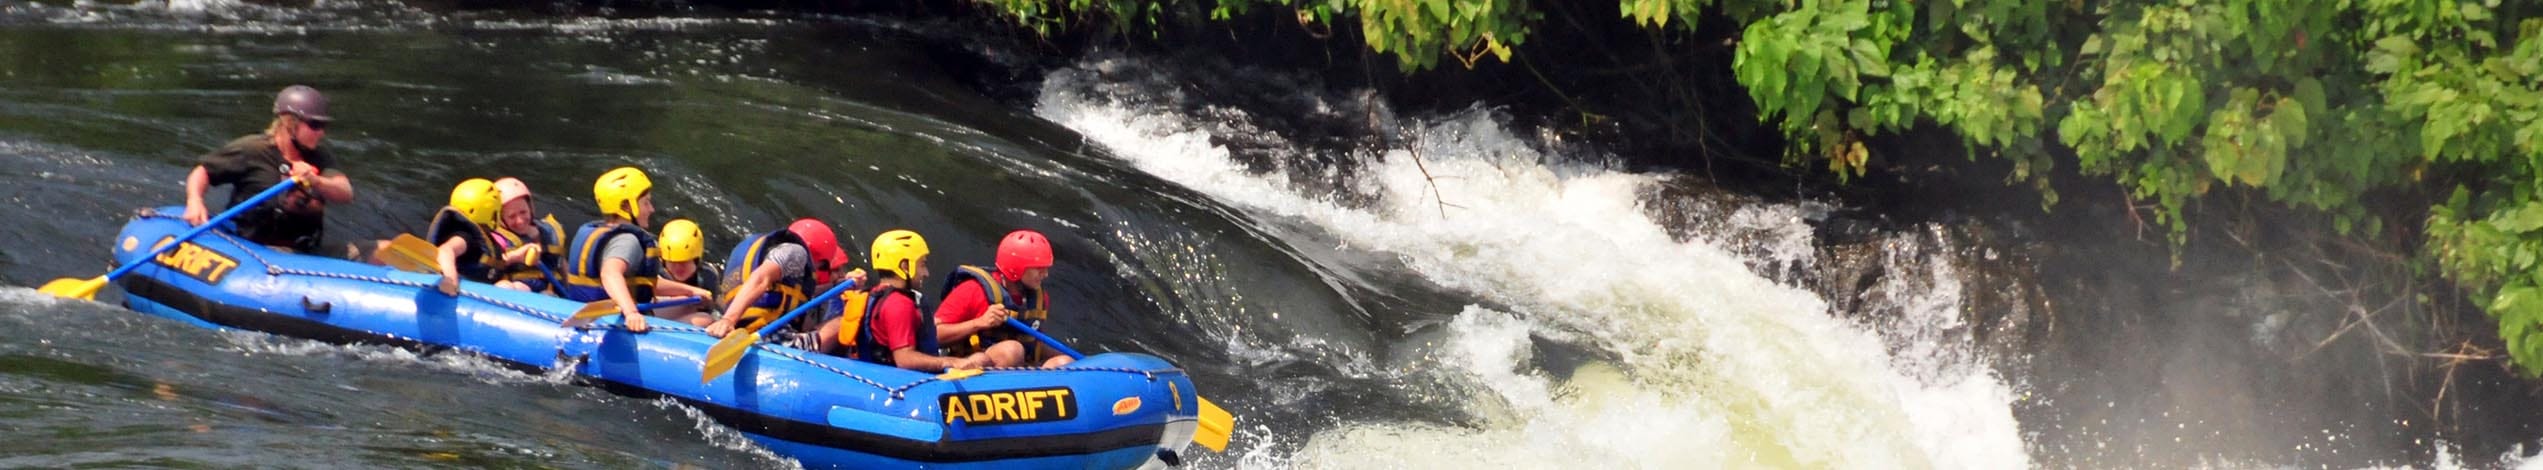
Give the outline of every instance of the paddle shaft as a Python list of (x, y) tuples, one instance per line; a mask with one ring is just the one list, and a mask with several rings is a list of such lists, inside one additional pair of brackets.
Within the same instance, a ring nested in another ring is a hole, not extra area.
[(809, 299), (823, 299), (819, 302), (808, 300), (774, 321), (748, 335), (729, 333), (710, 347), (702, 367), (700, 384), (708, 383), (736, 367), (741, 359), (754, 349), (754, 345), (761, 339), (806, 312), (810, 311), (856, 286), (854, 282), (842, 282), (831, 289)]
[[(286, 179), (274, 186), (243, 201), (233, 203), (231, 207), (177, 237), (170, 242), (153, 248), (144, 258), (154, 258), (165, 251), (190, 240), (279, 195), (298, 186), (298, 179)], [(146, 264), (152, 264), (145, 261), (127, 264), (108, 273), (103, 277), (110, 281)]]
[(1010, 317), (1005, 319), (1008, 326), (1032, 336), (1043, 344), (1074, 359), (1083, 359), (1084, 355), (1078, 352), (1015, 318)]
[[(772, 322), (759, 329), (756, 334), (761, 337), (772, 334), (784, 325), (805, 313), (824, 303), (808, 300), (801, 305)], [(848, 290), (856, 287), (856, 283), (852, 281), (843, 281), (830, 290), (810, 299), (831, 299), (839, 296)]]
[[(1205, 397), (1200, 397), (1196, 392), (1195, 398), (1200, 408), (1195, 417), (1199, 424), (1196, 428), (1195, 441), (1215, 452), (1223, 452), (1233, 431), (1233, 415), (1211, 402)], [(1019, 320), (1010, 317), (1005, 319), (1008, 326), (1032, 336), (1043, 344), (1075, 359), (1084, 359), (1083, 355), (1045, 334)]]
[[(533, 255), (529, 262), (539, 267), (548, 284), (548, 288), (552, 291), (562, 291), (557, 277), (548, 266), (537, 259), (539, 255)], [(692, 303), (699, 298), (691, 297)], [(665, 306), (677, 306), (675, 305), (662, 305)]]

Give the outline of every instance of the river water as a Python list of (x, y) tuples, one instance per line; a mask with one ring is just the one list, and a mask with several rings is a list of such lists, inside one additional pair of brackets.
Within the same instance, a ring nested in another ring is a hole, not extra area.
[[(966, 48), (943, 28), (855, 18), (753, 14), (609, 19), (418, 11), (395, 3), (322, 1), (305, 9), (182, 0), (131, 5), (0, 3), (0, 236), (0, 280), (14, 287), (103, 272), (105, 242), (134, 208), (178, 203), (193, 156), (259, 127), (274, 89), (297, 82), (327, 91), (338, 119), (327, 138), (360, 192), (356, 202), (329, 211), (334, 244), (416, 230), (460, 178), (520, 176), (563, 221), (590, 219), (589, 178), (613, 166), (638, 165), (654, 174), (659, 213), (701, 221), (715, 257), (742, 235), (809, 215), (833, 222), (851, 247), (886, 229), (913, 228), (929, 238), (940, 263), (986, 263), (996, 237), (1016, 227), (1049, 233), (1057, 249), (1052, 332), (1084, 351), (1148, 351), (1190, 369), (1203, 392), (1241, 417), (1231, 452), (1196, 457), (1198, 468), (1582, 468), (2013, 468), (2060, 462), (2078, 429), (2017, 423), (2017, 410), (2048, 405), (1978, 340), (1964, 311), (1992, 307), (1969, 294), (2004, 290), (1969, 271), (1997, 250), (1930, 224), (1873, 234), (1856, 257), (1834, 260), (1811, 224), (1839, 209), (1819, 202), (1765, 202), (1717, 192), (1688, 197), (1688, 176), (1626, 171), (1609, 156), (1570, 147), (1485, 108), (1423, 116), (1378, 115), (1407, 136), (1396, 145), (1324, 155), (1231, 107), (1196, 105), (1137, 58), (1095, 56), (1021, 83), (982, 85), (947, 69), (1010, 59), (994, 48)], [(467, 357), (188, 328), (102, 304), (54, 300), (20, 286), (0, 290), (0, 466), (786, 467), (793, 465), (677, 404), (620, 397)], [(1842, 264), (1877, 271), (1835, 300), (1795, 275)], [(1375, 106), (1360, 97), (1302, 94), (1298, 105), (1350, 117)], [(2304, 462), (2304, 448), (2219, 455), (2223, 466)]]

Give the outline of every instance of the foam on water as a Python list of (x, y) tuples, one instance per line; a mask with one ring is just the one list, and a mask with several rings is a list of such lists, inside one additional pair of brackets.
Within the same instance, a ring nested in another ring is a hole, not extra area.
[[(1426, 353), (1448, 374), (1480, 384), (1465, 400), (1484, 421), (1475, 426), (1350, 421), (1312, 437), (1286, 463), (1310, 466), (1433, 468), (1482, 464), (1575, 467), (1605, 465), (1657, 468), (1748, 466), (2008, 468), (2027, 465), (2006, 386), (1984, 367), (1954, 367), (1955, 376), (1915, 378), (1889, 354), (1876, 334), (1838, 318), (1813, 294), (1757, 276), (1741, 257), (1707, 241), (1677, 241), (1645, 213), (1638, 197), (1660, 177), (1622, 172), (1542, 151), (1514, 134), (1495, 114), (1478, 112), (1406, 124), (1418, 138), (1369, 162), (1356, 184), (1381, 196), (1373, 205), (1355, 206), (1297, 189), (1280, 176), (1252, 174), (1212, 143), (1211, 127), (1164, 107), (1131, 105), (1084, 91), (1095, 74), (1071, 69), (1051, 75), (1036, 105), (1037, 115), (1073, 129), (1138, 168), (1248, 211), (1308, 221), (1338, 236), (1349, 248), (1393, 254), (1430, 281), (1507, 305), (1509, 312), (1470, 307), (1455, 314), (1444, 346)], [(1577, 341), (1621, 359), (1559, 377), (1524, 365), (1531, 336)]]
[(43, 292), (34, 287), (10, 286), (0, 286), (0, 304), (14, 305), (32, 307), (48, 307), (74, 301)]
[(242, 3), (236, 0), (168, 0), (165, 6), (169, 11), (184, 14), (201, 14), (217, 12), (223, 12), (241, 7)]
[(721, 448), (744, 452), (757, 459), (758, 467), (803, 468), (799, 461), (779, 456), (761, 446), (741, 432), (716, 422), (703, 411), (668, 398), (659, 398), (648, 402), (660, 409), (677, 411), (691, 421), (694, 429), (709, 443)]

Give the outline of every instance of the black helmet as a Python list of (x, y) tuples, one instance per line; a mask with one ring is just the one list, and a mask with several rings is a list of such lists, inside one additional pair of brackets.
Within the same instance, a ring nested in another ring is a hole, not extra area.
[(305, 85), (293, 85), (284, 89), (277, 95), (272, 112), (277, 115), (290, 114), (305, 120), (321, 122), (329, 122), (333, 119), (327, 114), (328, 99), (316, 89)]

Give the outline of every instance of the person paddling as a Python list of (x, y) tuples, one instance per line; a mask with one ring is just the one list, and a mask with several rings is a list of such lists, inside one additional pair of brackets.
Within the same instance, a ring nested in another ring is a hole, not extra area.
[[(787, 228), (749, 236), (738, 243), (727, 260), (730, 269), (722, 283), (724, 309), (706, 327), (709, 335), (720, 338), (737, 328), (757, 330), (789, 311), (811, 300), (807, 298), (831, 284), (836, 271), (846, 264), (847, 258), (839, 249), (833, 231), (818, 219), (804, 218), (791, 223)], [(817, 326), (820, 318), (808, 318), (797, 323)], [(789, 326), (795, 332), (807, 332), (817, 328)]]
[[(474, 177), (457, 185), (450, 194), (449, 205), (438, 211), (428, 227), (425, 239), (436, 243), (437, 265), (442, 278), (437, 288), (445, 295), (458, 295), (461, 280), (492, 284), (498, 283), (497, 273), (508, 265), (501, 248), (494, 242), (501, 205), (499, 192), (492, 181)], [(527, 290), (515, 284), (505, 282), (503, 287)]]
[(231, 202), (241, 201), (289, 178), (303, 181), (296, 189), (234, 218), (238, 233), (249, 241), (294, 252), (314, 253), (323, 238), (325, 206), (350, 202), (355, 194), (347, 176), (338, 169), (334, 157), (320, 147), (331, 119), (327, 112), (328, 101), (316, 88), (294, 84), (278, 93), (272, 108), (274, 116), (263, 133), (240, 137), (197, 159), (198, 164), (187, 177), (185, 209), (181, 217), (190, 225), (202, 225), (210, 214), (203, 197), (210, 186), (229, 185), (232, 189)]
[[(701, 229), (696, 223), (688, 219), (675, 219), (665, 225), (659, 240), (664, 261), (662, 278), (701, 288), (714, 295), (715, 288), (707, 287), (721, 283), (722, 277), (718, 271), (701, 260), (706, 242)], [(700, 312), (699, 303), (658, 309), (657, 315), (667, 318), (691, 318)]]
[(657, 294), (670, 294), (662, 297), (705, 296), (703, 289), (674, 281), (660, 280), (661, 260), (656, 238), (645, 227), (654, 211), (651, 194), (652, 182), (641, 170), (631, 167), (622, 167), (605, 172), (595, 182), (594, 195), (604, 218), (580, 226), (570, 241), (561, 295), (577, 302), (612, 300), (630, 332), (642, 333), (649, 330), (642, 313), (635, 306), (655, 301)]
[(945, 291), (935, 312), (936, 334), (950, 354), (985, 353), (998, 367), (1015, 367), (1034, 363), (1046, 368), (1058, 367), (1074, 362), (1072, 358), (1042, 344), (1036, 339), (1007, 325), (1009, 316), (1037, 329), (1048, 315), (1049, 297), (1043, 286), (1055, 261), (1047, 237), (1033, 230), (1017, 230), (1002, 238), (996, 252), (995, 271), (974, 266), (960, 266), (947, 278)]
[(503, 267), (497, 278), (516, 284), (519, 289), (534, 292), (551, 292), (555, 280), (550, 277), (558, 275), (565, 251), (564, 231), (552, 214), (541, 217), (536, 216), (531, 192), (526, 183), (516, 178), (506, 177), (492, 182), (502, 197), (499, 229), (492, 234), (496, 245), (502, 249)]
[(930, 249), (918, 233), (906, 230), (893, 230), (876, 237), (871, 250), (874, 284), (862, 309), (860, 325), (856, 326), (855, 359), (910, 370), (933, 372), (951, 369), (977, 369), (991, 364), (986, 356), (978, 353), (957, 357), (939, 356), (935, 323), (921, 314), (913, 289), (920, 288), (920, 281), (929, 274), (925, 266)]

